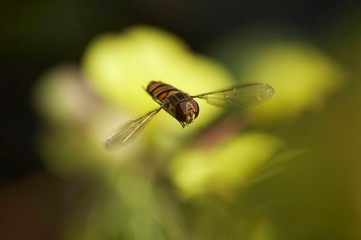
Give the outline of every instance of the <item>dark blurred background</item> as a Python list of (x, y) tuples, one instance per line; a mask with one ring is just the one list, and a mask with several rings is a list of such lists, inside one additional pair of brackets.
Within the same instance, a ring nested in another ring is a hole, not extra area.
[[(34, 141), (37, 127), (43, 124), (34, 112), (31, 100), (31, 91), (34, 84), (45, 70), (63, 62), (80, 63), (86, 45), (97, 35), (104, 32), (116, 32), (135, 24), (148, 24), (163, 28), (183, 38), (194, 51), (202, 53), (221, 36), (236, 29), (252, 25), (276, 23), (292, 26), (292, 31), (300, 33), (306, 38), (310, 39), (346, 65), (352, 63), (350, 59), (341, 55), (348, 51), (340, 51), (353, 44), (351, 38), (343, 38), (343, 34), (350, 36), (349, 28), (356, 29), (361, 26), (360, 21), (361, 5), (360, 1), (282, 0), (275, 1), (261, 0), (225, 0), (221, 1), (209, 0), (181, 0), (177, 1), (157, 0), (150, 1), (142, 0), (124, 1), (46, 0), (35, 0), (23, 1), (15, 0), (0, 2), (0, 57), (1, 75), (0, 92), (2, 109), (1, 120), (0, 183), (3, 196), (17, 191), (8, 187), (14, 184), (22, 184), (23, 179), (34, 176), (33, 182), (42, 181), (42, 174), (47, 172), (36, 150)], [(55, 177), (53, 182), (49, 182), (49, 194), (58, 199), (58, 195), (50, 190), (61, 182)], [(52, 236), (40, 232), (38, 236)], [(327, 37), (336, 35), (340, 37), (331, 39)], [(18, 199), (26, 196), (19, 194)], [(57, 222), (54, 216), (51, 221)], [(17, 211), (8, 213), (14, 213), (16, 218)], [(52, 215), (59, 216), (59, 212)]]

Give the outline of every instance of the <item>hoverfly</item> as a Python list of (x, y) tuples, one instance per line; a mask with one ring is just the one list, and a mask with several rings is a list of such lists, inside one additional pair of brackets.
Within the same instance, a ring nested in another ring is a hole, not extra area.
[(194, 98), (204, 99), (209, 104), (222, 107), (241, 106), (250, 106), (264, 101), (274, 94), (274, 89), (270, 86), (266, 84), (253, 83), (249, 84), (237, 85), (227, 89), (200, 94), (192, 96), (170, 85), (157, 81), (151, 81), (146, 88), (147, 93), (160, 105), (160, 107), (149, 112), (143, 116), (130, 121), (113, 132), (106, 140), (105, 145), (106, 149), (110, 149), (117, 145), (123, 146), (133, 138), (136, 133), (140, 132), (143, 128), (159, 111), (163, 109), (173, 117), (184, 127), (193, 122), (197, 117), (199, 113), (199, 107)]

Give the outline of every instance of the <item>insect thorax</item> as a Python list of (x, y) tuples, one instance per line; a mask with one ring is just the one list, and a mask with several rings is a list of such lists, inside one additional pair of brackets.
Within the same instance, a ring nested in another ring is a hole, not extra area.
[(175, 117), (175, 109), (177, 105), (181, 102), (187, 101), (191, 99), (188, 95), (182, 92), (177, 92), (173, 94), (164, 99), (162, 103), (163, 103), (163, 109), (165, 110), (173, 116)]
[(196, 101), (190, 97), (186, 94), (181, 92), (180, 92), (168, 97), (164, 102), (163, 109), (165, 110), (175, 118), (179, 121), (182, 126), (183, 127), (193, 122), (194, 119), (198, 117), (199, 111), (199, 107)]

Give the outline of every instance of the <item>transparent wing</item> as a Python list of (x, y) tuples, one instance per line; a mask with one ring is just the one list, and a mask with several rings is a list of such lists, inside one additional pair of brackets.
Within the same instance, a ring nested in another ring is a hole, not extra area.
[(114, 149), (116, 147), (121, 147), (133, 139), (134, 139), (135, 135), (141, 131), (145, 125), (147, 123), (163, 108), (161, 107), (157, 109), (156, 109), (137, 119), (133, 120), (118, 128), (107, 138), (105, 144), (105, 148), (108, 150)]
[(255, 105), (264, 101), (271, 97), (274, 93), (274, 89), (270, 86), (266, 84), (260, 84), (256, 83), (254, 84), (250, 84), (238, 85), (228, 89), (206, 93), (198, 95), (191, 97), (196, 98), (205, 99), (208, 103), (213, 105), (222, 107), (226, 106), (231, 107), (236, 107), (241, 106), (243, 107)]

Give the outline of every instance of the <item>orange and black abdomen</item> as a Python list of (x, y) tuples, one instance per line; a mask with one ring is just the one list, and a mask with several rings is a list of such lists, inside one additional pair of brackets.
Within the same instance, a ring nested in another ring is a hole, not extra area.
[(180, 92), (179, 90), (170, 85), (159, 82), (158, 82), (153, 81), (149, 83), (146, 90), (153, 98), (155, 100), (160, 104), (164, 103), (164, 100), (176, 93)]
[(165, 110), (179, 121), (183, 126), (190, 123), (198, 116), (199, 110), (198, 104), (187, 94), (177, 89), (170, 85), (159, 82), (151, 81), (147, 86), (146, 90), (158, 104), (160, 104), (163, 108)]

